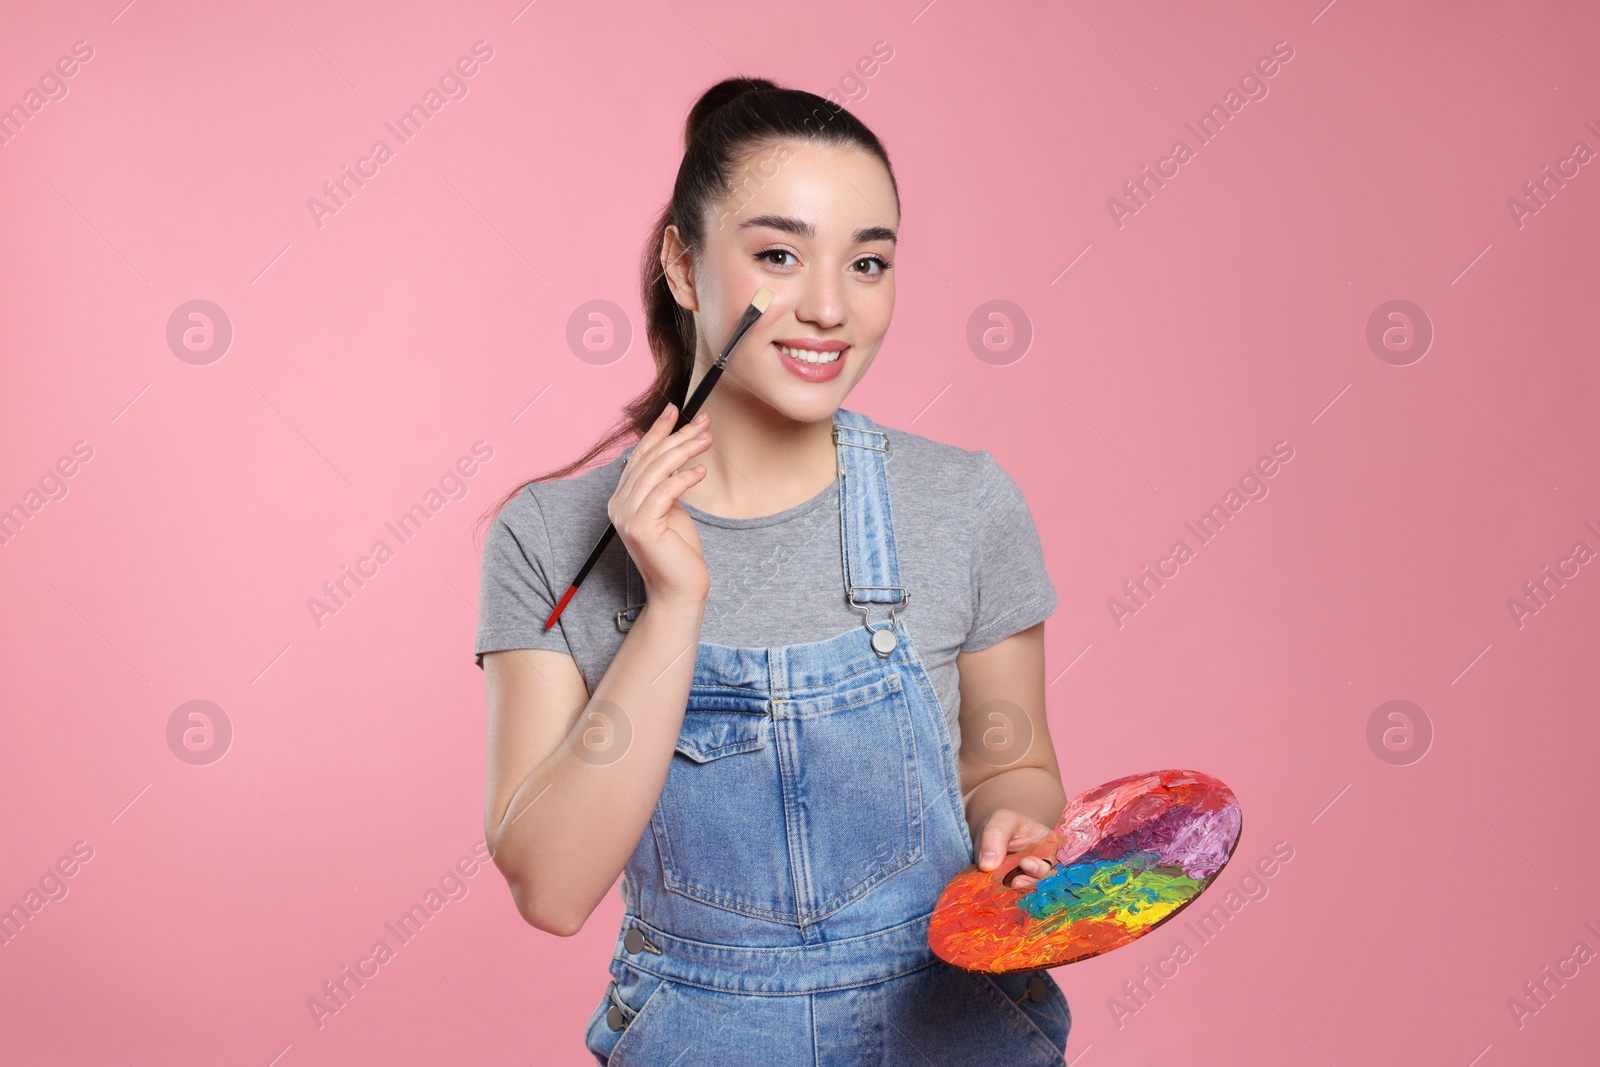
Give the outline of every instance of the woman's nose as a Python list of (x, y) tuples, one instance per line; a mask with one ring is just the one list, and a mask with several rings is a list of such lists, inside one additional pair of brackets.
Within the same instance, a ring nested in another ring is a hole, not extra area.
[(795, 307), (796, 318), (820, 329), (833, 328), (843, 323), (846, 314), (842, 281), (829, 271), (809, 271), (805, 276), (797, 280), (800, 290)]

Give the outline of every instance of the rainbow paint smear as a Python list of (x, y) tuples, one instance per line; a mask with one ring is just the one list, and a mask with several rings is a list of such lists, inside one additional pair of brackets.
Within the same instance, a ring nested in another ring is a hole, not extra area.
[[(1080, 794), (1068, 803), (1056, 828), (1032, 847), (1012, 854), (995, 871), (983, 872), (971, 865), (951, 880), (941, 895), (930, 920), (929, 945), (938, 957), (966, 969), (996, 973), (1052, 967), (1098, 955), (1139, 938), (1181, 910), (1212, 882), (1231, 856), (1242, 829), (1242, 813), (1233, 792), (1220, 780), (1196, 771), (1166, 770), (1121, 778)], [(1012, 889), (1003, 882), (1023, 856), (1041, 856), (1055, 863), (1054, 871), (1034, 884)]]

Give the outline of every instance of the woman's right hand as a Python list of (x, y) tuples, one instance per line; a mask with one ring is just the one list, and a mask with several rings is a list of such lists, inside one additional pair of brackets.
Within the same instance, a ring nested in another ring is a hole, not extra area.
[(709, 592), (710, 580), (696, 523), (677, 498), (706, 475), (704, 466), (683, 467), (694, 457), (710, 447), (709, 416), (703, 411), (676, 433), (671, 431), (680, 410), (670, 402), (631, 452), (606, 511), (643, 578), (649, 599), (703, 604)]

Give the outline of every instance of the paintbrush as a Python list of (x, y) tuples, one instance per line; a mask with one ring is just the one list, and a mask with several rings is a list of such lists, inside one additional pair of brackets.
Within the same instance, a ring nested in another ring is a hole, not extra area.
[[(764, 284), (755, 295), (721, 352), (679, 412), (673, 430), (674, 434), (693, 419), (722, 373), (733, 351), (772, 301), (775, 293)], [(544, 630), (548, 630), (557, 620), (616, 532), (614, 522), (609, 524), (588, 557), (544, 624)]]

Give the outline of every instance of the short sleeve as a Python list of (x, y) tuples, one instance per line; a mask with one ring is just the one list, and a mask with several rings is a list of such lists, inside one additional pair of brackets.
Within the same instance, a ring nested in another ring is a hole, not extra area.
[(974, 618), (960, 652), (979, 651), (1043, 621), (1053, 613), (1059, 600), (1046, 568), (1041, 543), (1030, 509), (1021, 488), (987, 451), (980, 451), (982, 466), (972, 562)]
[(484, 544), (480, 575), (479, 620), (474, 649), (477, 666), (483, 668), (482, 655), (491, 651), (526, 648), (570, 652), (560, 621), (547, 632), (542, 626), (557, 602), (549, 578), (550, 544), (542, 510), (530, 486), (503, 508), (491, 525)]

